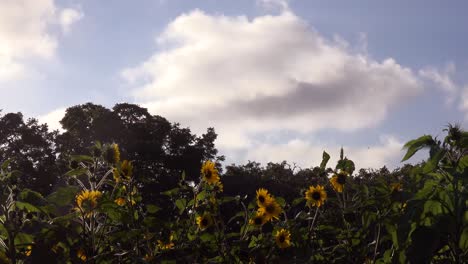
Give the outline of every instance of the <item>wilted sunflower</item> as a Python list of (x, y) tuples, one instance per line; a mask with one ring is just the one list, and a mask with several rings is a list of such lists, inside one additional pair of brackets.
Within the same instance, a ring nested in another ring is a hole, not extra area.
[(220, 181), (220, 177), (219, 176), (218, 171), (215, 167), (215, 163), (214, 163), (211, 161), (207, 161), (202, 165), (201, 172), (202, 180), (203, 180), (209, 184), (215, 184)]
[(256, 191), (257, 197), (257, 204), (259, 207), (263, 207), (273, 199), (266, 189), (261, 188)]
[(91, 211), (95, 209), (97, 206), (98, 200), (102, 195), (103, 194), (99, 191), (93, 191), (83, 190), (81, 193), (76, 196), (76, 200), (77, 206), (80, 212), (85, 212), (87, 216), (89, 216)]
[(307, 200), (307, 204), (310, 206), (315, 206), (319, 207), (322, 206), (327, 198), (327, 194), (323, 186), (319, 185), (315, 186), (317, 187), (311, 186), (309, 188), (305, 194), (305, 199)]
[(280, 206), (276, 201), (275, 199), (271, 197), (269, 201), (264, 204), (264, 206), (261, 206), (256, 213), (264, 215), (264, 216), (267, 222), (273, 219), (278, 219), (280, 214), (281, 214), (282, 210)]
[(277, 231), (275, 237), (276, 243), (279, 248), (283, 249), (291, 246), (291, 239), (290, 237), (291, 235), (289, 231), (285, 229), (280, 229), (282, 230)]
[(334, 175), (330, 180), (331, 183), (335, 191), (339, 192), (339, 193), (343, 192), (344, 186), (345, 182), (346, 184), (347, 175), (348, 177), (347, 173), (342, 171), (342, 172), (339, 173)]
[(200, 229), (203, 230), (211, 226), (212, 224), (212, 219), (211, 215), (207, 214), (205, 214), (205, 215), (197, 217), (196, 222)]
[(265, 216), (262, 214), (257, 213), (254, 217), (249, 220), (249, 224), (252, 225), (257, 226), (261, 226), (267, 222)]

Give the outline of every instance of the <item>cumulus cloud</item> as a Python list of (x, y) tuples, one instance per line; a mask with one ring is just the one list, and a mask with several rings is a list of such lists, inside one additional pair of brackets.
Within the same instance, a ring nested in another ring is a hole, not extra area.
[(405, 144), (393, 136), (382, 136), (379, 143), (374, 145), (361, 147), (332, 144), (322, 144), (313, 140), (295, 139), (290, 140), (284, 143), (261, 143), (242, 154), (242, 157), (237, 157), (233, 159), (243, 162), (250, 160), (260, 161), (264, 163), (269, 162), (281, 162), (285, 160), (292, 163), (293, 162), (303, 168), (318, 166), (322, 159), (322, 154), (324, 150), (332, 156), (327, 166), (333, 167), (339, 158), (341, 146), (343, 147), (345, 155), (356, 163), (356, 169), (365, 168), (380, 168), (385, 165), (392, 169), (400, 166), (399, 161), (403, 155), (402, 147)]
[(64, 132), (60, 123), (60, 120), (65, 116), (66, 108), (60, 108), (40, 116), (36, 119), (38, 119), (40, 123), (47, 124), (49, 128), (49, 130), (58, 130)]
[[(210, 126), (215, 126), (219, 135), (217, 146), (226, 153), (241, 151), (259, 159), (274, 152), (286, 153), (288, 147), (295, 148), (294, 156), (284, 158), (294, 160), (301, 152), (320, 155), (324, 145), (292, 140), (285, 144), (262, 145), (252, 139), (266, 133), (274, 133), (287, 130), (297, 133), (313, 133), (319, 130), (328, 129), (351, 132), (374, 127), (384, 120), (392, 108), (420, 93), (423, 89), (419, 76), (410, 69), (399, 64), (392, 57), (379, 62), (372, 58), (361, 48), (353, 49), (341, 38), (327, 39), (287, 8), (277, 15), (266, 15), (249, 19), (244, 16), (233, 17), (220, 15), (210, 15), (198, 10), (183, 14), (170, 23), (156, 40), (157, 51), (139, 65), (125, 69), (120, 73), (133, 89), (131, 93), (137, 102), (148, 108), (152, 112), (189, 126), (198, 133)], [(382, 147), (374, 146), (371, 151), (356, 149), (352, 152), (359, 156), (375, 155), (362, 166), (377, 164), (391, 157), (383, 153), (390, 148), (394, 153), (395, 141), (384, 141)]]
[[(0, 2), (0, 81), (4, 81), (13, 80), (24, 76), (27, 68), (27, 61), (31, 59), (50, 59), (54, 56), (58, 44), (57, 37), (51, 33), (53, 26), (61, 22), (60, 19), (62, 10), (56, 6), (53, 0), (4, 0)], [(77, 20), (72, 8), (65, 12), (67, 27)]]
[(448, 63), (445, 68), (446, 69), (441, 70), (434, 67), (427, 67), (419, 71), (419, 75), (427, 80), (431, 82), (439, 89), (443, 90), (447, 95), (447, 103), (450, 104), (454, 102), (456, 96), (460, 89), (458, 85), (453, 81), (453, 76), (456, 72), (456, 68), (454, 63)]
[(70, 8), (64, 8), (60, 13), (59, 18), (59, 22), (64, 33), (68, 33), (70, 30), (71, 25), (82, 19), (84, 15), (81, 11)]

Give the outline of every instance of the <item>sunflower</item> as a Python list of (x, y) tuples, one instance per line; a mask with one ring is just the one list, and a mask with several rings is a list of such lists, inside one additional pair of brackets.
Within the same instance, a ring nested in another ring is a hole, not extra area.
[(114, 154), (114, 161), (115, 163), (119, 163), (120, 161), (120, 152), (118, 144), (114, 143), (112, 146)]
[(78, 210), (81, 212), (87, 212), (87, 216), (91, 215), (90, 214), (90, 211), (94, 210), (97, 206), (98, 200), (102, 195), (103, 194), (99, 191), (93, 191), (83, 190), (81, 193), (76, 196), (76, 201)]
[(266, 189), (261, 188), (256, 191), (257, 196), (256, 194), (257, 200), (257, 204), (259, 207), (263, 207), (273, 199)]
[(120, 173), (119, 172), (117, 168), (114, 168), (113, 171), (113, 177), (116, 183), (120, 183), (121, 181)]
[(26, 248), (24, 254), (25, 252), (25, 255), (29, 257), (31, 255), (32, 251), (32, 245), (28, 245)]
[(267, 222), (265, 216), (262, 214), (257, 213), (254, 217), (249, 220), (249, 224), (252, 225), (257, 226), (261, 226)]
[(335, 191), (339, 192), (340, 193), (342, 192), (344, 188), (344, 184), (346, 183), (347, 176), (348, 176), (346, 172), (341, 172), (339, 173), (334, 175), (330, 180), (331, 183)]
[(315, 206), (319, 207), (322, 206), (327, 198), (327, 194), (323, 186), (319, 185), (315, 186), (317, 187), (311, 186), (309, 188), (305, 194), (305, 199), (307, 200), (307, 204), (310, 206)]
[(273, 219), (278, 219), (280, 214), (281, 214), (282, 210), (280, 206), (276, 201), (275, 199), (271, 197), (270, 200), (265, 203), (264, 206), (261, 206), (256, 213), (264, 215), (264, 216), (267, 222)]
[(201, 171), (201, 175), (203, 180), (209, 184), (215, 184), (220, 181), (220, 177), (219, 176), (218, 171), (215, 167), (215, 163), (214, 163), (211, 161), (206, 161), (202, 166)]
[(205, 214), (205, 215), (197, 217), (196, 222), (200, 229), (203, 230), (211, 226), (212, 224), (212, 218), (209, 214)]
[(172, 233), (169, 238), (169, 241), (167, 243), (162, 241), (163, 240), (157, 240), (159, 249), (163, 250), (167, 250), (175, 248), (174, 247), (174, 245), (173, 240), (174, 236)]
[(133, 170), (133, 166), (131, 162), (127, 160), (124, 160), (121, 165), (121, 171), (125, 178), (130, 179), (132, 175)]
[(223, 188), (224, 188), (223, 184), (219, 181), (215, 183), (213, 189), (216, 192), (223, 192)]
[(87, 257), (85, 251), (83, 249), (79, 249), (77, 252), (77, 256), (80, 260), (85, 261), (87, 260)]
[(120, 197), (114, 200), (114, 201), (117, 205), (121, 206), (125, 205), (126, 202), (124, 198)]
[(166, 243), (160, 240), (157, 240), (159, 249), (163, 250), (167, 250), (175, 248), (174, 247), (174, 243), (170, 241), (171, 242)]
[(282, 230), (277, 231), (275, 237), (276, 243), (279, 248), (283, 249), (291, 246), (291, 235), (289, 231), (285, 229), (280, 229)]

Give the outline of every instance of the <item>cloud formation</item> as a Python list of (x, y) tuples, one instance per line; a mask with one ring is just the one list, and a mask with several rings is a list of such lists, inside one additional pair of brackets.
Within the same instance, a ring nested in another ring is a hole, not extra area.
[(247, 153), (243, 153), (244, 158), (238, 157), (234, 159), (254, 160), (265, 163), (270, 162), (281, 162), (284, 160), (295, 163), (302, 168), (317, 166), (321, 163), (323, 150), (330, 154), (331, 158), (328, 164), (331, 167), (335, 166), (339, 158), (341, 146), (343, 147), (345, 156), (349, 157), (351, 160), (355, 161), (357, 169), (364, 168), (380, 168), (384, 166), (395, 168), (401, 165), (399, 161), (404, 154), (402, 150), (404, 143), (392, 136), (382, 136), (378, 144), (367, 146), (358, 147), (352, 146), (342, 146), (334, 144), (325, 144), (308, 140), (294, 139), (284, 143), (273, 144), (269, 143), (262, 143), (248, 150)]
[(58, 43), (57, 37), (52, 32), (54, 25), (59, 25), (67, 29), (83, 15), (74, 9), (66, 9), (62, 10), (55, 4), (53, 0), (3, 0), (0, 4), (0, 81), (6, 81), (21, 78), (25, 74), (27, 67), (27, 61), (33, 59), (52, 59), (55, 53)]
[[(157, 39), (158, 51), (139, 65), (122, 71), (122, 75), (134, 88), (132, 93), (136, 101), (149, 108), (151, 112), (159, 114), (189, 126), (198, 132), (209, 126), (214, 126), (219, 133), (218, 147), (227, 150), (252, 148), (252, 136), (286, 130), (301, 133), (309, 133), (324, 129), (336, 129), (342, 131), (353, 131), (374, 127), (385, 119), (392, 108), (421, 92), (423, 88), (419, 78), (412, 70), (399, 64), (392, 57), (378, 62), (366, 54), (353, 52), (341, 41), (328, 40), (303, 20), (288, 10), (284, 10), (281, 14), (260, 16), (249, 20), (246, 16), (231, 17), (220, 15), (212, 15), (196, 10), (177, 17)], [(257, 151), (253, 151), (253, 157), (262, 155)], [(313, 147), (306, 142), (299, 142), (308, 147)], [(278, 143), (277, 148), (286, 146)], [(270, 151), (276, 153), (286, 153), (279, 151)]]

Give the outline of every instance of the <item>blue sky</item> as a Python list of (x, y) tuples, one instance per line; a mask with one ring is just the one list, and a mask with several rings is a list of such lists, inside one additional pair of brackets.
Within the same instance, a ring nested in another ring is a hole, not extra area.
[(403, 143), (422, 134), (438, 135), (448, 122), (459, 122), (466, 128), (465, 117), (468, 113), (468, 32), (465, 1), (344, 1), (256, 0), (222, 1), (143, 0), (139, 1), (117, 0), (111, 2), (88, 0), (0, 0), (0, 90), (2, 94), (0, 105), (4, 112), (16, 111), (35, 117), (55, 128), (66, 107), (90, 101), (111, 107), (116, 103), (125, 101), (144, 105), (154, 114), (159, 114), (201, 133), (209, 126), (214, 126), (219, 134), (218, 146), (229, 162), (241, 163), (248, 160), (269, 161), (289, 160), (305, 167), (316, 165), (325, 149), (336, 158), (341, 145), (359, 167), (398, 166)]

